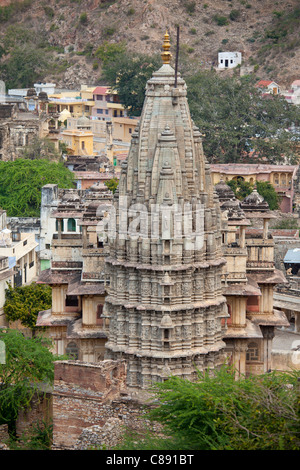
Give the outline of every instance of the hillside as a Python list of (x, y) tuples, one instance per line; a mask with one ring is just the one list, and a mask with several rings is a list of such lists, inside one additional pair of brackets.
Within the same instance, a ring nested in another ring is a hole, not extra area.
[[(39, 79), (54, 81), (60, 87), (71, 88), (84, 83), (91, 84), (98, 82), (101, 74), (101, 62), (94, 57), (94, 52), (103, 41), (116, 42), (125, 41), (128, 50), (150, 54), (160, 52), (164, 33), (167, 27), (171, 37), (173, 52), (175, 56), (176, 26), (180, 25), (181, 56), (185, 58), (181, 65), (183, 75), (186, 61), (196, 69), (200, 67), (209, 68), (217, 63), (217, 51), (242, 51), (243, 65), (254, 66), (254, 72), (258, 78), (271, 79), (286, 87), (295, 79), (300, 79), (300, 0), (290, 0), (282, 6), (282, 2), (269, 0), (205, 0), (201, 1), (183, 0), (118, 0), (114, 1), (94, 0), (50, 0), (46, 1), (32, 0), (17, 3), (6, 0), (0, 2), (2, 6), (0, 13), (2, 57), (2, 62), (8, 61), (15, 51), (16, 43), (20, 50), (22, 44), (24, 61), (29, 49), (32, 53), (32, 63), (40, 60), (34, 56), (33, 50), (42, 41), (45, 54), (41, 54), (41, 64), (46, 57), (51, 58), (51, 67), (41, 67)], [(6, 12), (11, 7), (11, 13)]]

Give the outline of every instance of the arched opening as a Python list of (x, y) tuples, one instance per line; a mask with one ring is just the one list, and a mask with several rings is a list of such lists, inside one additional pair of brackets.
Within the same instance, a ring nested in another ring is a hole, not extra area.
[(67, 223), (67, 227), (69, 232), (75, 232), (76, 230), (76, 223), (75, 219), (71, 218), (69, 218)]

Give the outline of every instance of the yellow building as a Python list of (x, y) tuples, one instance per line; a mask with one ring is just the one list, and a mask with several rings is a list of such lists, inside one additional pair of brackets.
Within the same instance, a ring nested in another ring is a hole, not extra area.
[(67, 91), (50, 95), (49, 96), (49, 103), (48, 107), (50, 112), (55, 113), (61, 113), (66, 110), (74, 117), (78, 117), (85, 116), (90, 117), (92, 108), (95, 104), (93, 100), (93, 94), (88, 88), (80, 91)]
[(85, 131), (77, 129), (73, 129), (71, 130), (65, 130), (61, 132), (62, 141), (66, 143), (68, 153), (72, 155), (94, 155), (93, 144), (93, 133), (90, 131)]
[(124, 142), (131, 142), (132, 132), (133, 134), (134, 130), (138, 123), (138, 119), (136, 119), (125, 117), (115, 117), (117, 118), (112, 118), (113, 126), (113, 138), (116, 139), (120, 140)]

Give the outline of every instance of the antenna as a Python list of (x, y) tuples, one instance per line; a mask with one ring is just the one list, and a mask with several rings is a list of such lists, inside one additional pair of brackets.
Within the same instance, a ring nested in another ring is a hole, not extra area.
[(177, 81), (178, 69), (178, 65), (179, 47), (179, 26), (177, 26), (177, 38), (176, 53), (175, 70), (175, 88), (177, 88)]

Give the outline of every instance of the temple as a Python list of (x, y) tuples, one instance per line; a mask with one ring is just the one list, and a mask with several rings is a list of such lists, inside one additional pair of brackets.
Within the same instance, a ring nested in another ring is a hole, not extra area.
[[(116, 218), (116, 236), (109, 239), (109, 255), (106, 262), (110, 282), (105, 302), (103, 315), (109, 325), (106, 357), (110, 359), (124, 358), (128, 362), (127, 385), (131, 387), (145, 388), (172, 375), (194, 380), (197, 376), (197, 370), (214, 369), (224, 362), (224, 318), (228, 316), (226, 301), (222, 291), (221, 277), (225, 260), (222, 255), (221, 216), (217, 196), (212, 185), (209, 167), (204, 157), (200, 132), (194, 125), (190, 115), (185, 81), (178, 75), (175, 89), (175, 70), (170, 66), (169, 37), (166, 32), (162, 56), (163, 64), (147, 83), (145, 100), (139, 125), (133, 134), (127, 161), (123, 163), (119, 186), (114, 199)], [(136, 229), (138, 222), (140, 231)]]

